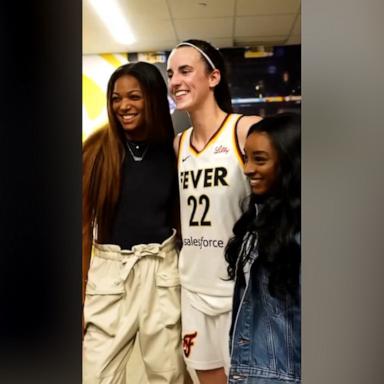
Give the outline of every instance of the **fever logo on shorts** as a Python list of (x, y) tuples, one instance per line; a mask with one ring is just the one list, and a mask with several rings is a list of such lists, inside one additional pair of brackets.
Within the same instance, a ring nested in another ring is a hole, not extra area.
[(197, 330), (196, 332), (189, 334), (185, 334), (183, 338), (183, 350), (186, 357), (190, 357), (189, 356), (191, 352), (191, 348), (194, 344), (194, 342), (193, 342), (197, 335)]

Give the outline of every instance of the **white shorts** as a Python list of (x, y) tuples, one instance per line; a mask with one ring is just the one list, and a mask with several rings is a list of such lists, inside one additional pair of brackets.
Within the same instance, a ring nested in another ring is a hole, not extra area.
[[(228, 374), (230, 361), (229, 350), (229, 331), (231, 319), (231, 310), (226, 312), (214, 315), (209, 315), (196, 308), (194, 301), (190, 296), (194, 294), (182, 287), (181, 294), (182, 320), (182, 331), (184, 359), (188, 367), (195, 370), (209, 370), (224, 367), (226, 374)], [(228, 298), (223, 299), (228, 301)]]

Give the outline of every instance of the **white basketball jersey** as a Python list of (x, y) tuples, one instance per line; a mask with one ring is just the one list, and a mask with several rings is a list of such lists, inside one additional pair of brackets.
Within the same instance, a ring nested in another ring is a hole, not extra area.
[(199, 152), (195, 150), (191, 144), (192, 127), (183, 132), (180, 140), (178, 156), (178, 167), (183, 245), (180, 255), (179, 266), (182, 285), (190, 291), (216, 296), (232, 296), (233, 290), (233, 281), (228, 281), (227, 264), (224, 258), (224, 251), (229, 238), (233, 236), (233, 225), (241, 215), (245, 198), (251, 193), (247, 180), (243, 173), (243, 159), (237, 142), (236, 125), (241, 115), (235, 114), (229, 114), (203, 150)]

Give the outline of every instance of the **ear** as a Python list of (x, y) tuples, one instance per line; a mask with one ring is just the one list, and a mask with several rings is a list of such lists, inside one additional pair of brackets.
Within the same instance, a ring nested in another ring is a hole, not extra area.
[(219, 70), (218, 69), (214, 69), (209, 75), (209, 84), (210, 88), (213, 88), (218, 85), (221, 79), (221, 74)]

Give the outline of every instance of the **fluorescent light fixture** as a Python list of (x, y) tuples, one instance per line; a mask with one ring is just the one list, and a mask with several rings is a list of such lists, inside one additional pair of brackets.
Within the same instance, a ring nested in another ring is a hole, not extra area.
[(102, 20), (116, 41), (122, 44), (126, 44), (128, 45), (134, 43), (135, 39), (126, 20), (124, 19), (122, 11), (118, 3), (118, 0), (90, 0), (91, 5), (93, 6), (96, 12)]

